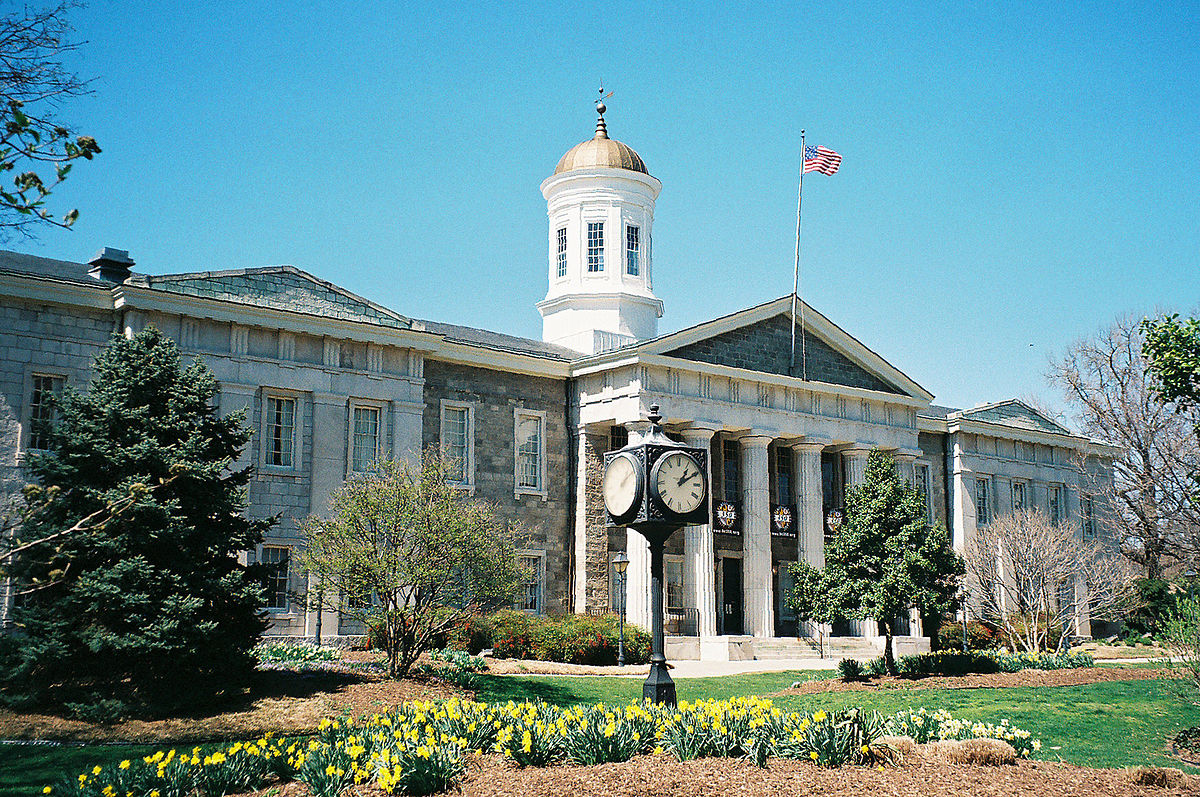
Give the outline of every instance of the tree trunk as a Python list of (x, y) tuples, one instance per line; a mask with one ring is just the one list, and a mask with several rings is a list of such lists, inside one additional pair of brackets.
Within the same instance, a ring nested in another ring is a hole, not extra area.
[(893, 676), (898, 674), (893, 649), (893, 630), (891, 621), (882, 621), (885, 633), (885, 644), (883, 656), (884, 660), (884, 665), (886, 673)]

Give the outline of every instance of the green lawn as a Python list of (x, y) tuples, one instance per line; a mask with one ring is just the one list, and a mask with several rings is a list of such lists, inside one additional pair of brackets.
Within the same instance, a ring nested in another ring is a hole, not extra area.
[[(945, 708), (963, 718), (997, 721), (1005, 717), (1042, 739), (1045, 747), (1037, 757), (1099, 767), (1117, 767), (1143, 764), (1180, 765), (1165, 753), (1170, 738), (1184, 728), (1200, 725), (1200, 708), (1185, 705), (1171, 697), (1162, 681), (1118, 681), (1074, 687), (938, 690), (889, 689), (877, 692), (841, 692), (777, 698), (780, 707), (799, 709), (836, 708), (854, 705), (889, 713), (907, 707)], [(122, 746), (58, 747), (0, 745), (0, 797), (40, 794), (40, 788), (93, 766), (147, 754), (158, 748)], [(484, 676), (480, 679), (479, 698), (488, 702), (539, 698), (562, 706), (585, 702), (622, 703), (641, 696), (641, 679), (604, 677)], [(779, 692), (795, 681), (831, 673), (787, 672), (679, 680), (677, 684), (679, 699), (719, 698)]]

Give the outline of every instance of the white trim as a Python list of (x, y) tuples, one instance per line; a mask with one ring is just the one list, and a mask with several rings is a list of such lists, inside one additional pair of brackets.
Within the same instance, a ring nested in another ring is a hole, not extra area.
[(386, 419), (385, 410), (387, 402), (376, 400), (351, 397), (348, 402), (346, 449), (346, 474), (367, 473), (371, 471), (356, 471), (353, 466), (354, 462), (355, 411), (359, 409), (369, 409), (376, 411), (378, 421), (375, 438), (375, 449), (373, 462), (378, 462), (383, 453), (383, 441), (386, 431)]
[(439, 429), (438, 444), (445, 453), (444, 443), (446, 435), (446, 415), (447, 409), (463, 409), (467, 412), (466, 451), (464, 466), (464, 480), (453, 485), (465, 489), (468, 493), (473, 495), (475, 490), (475, 403), (471, 401), (462, 401), (450, 399), (441, 399), (439, 413)]
[(23, 382), (21, 401), (21, 419), (18, 429), (18, 437), (16, 451), (18, 460), (17, 464), (22, 464), (26, 456), (31, 452), (40, 453), (46, 449), (30, 448), (29, 443), (32, 438), (32, 415), (34, 378), (38, 376), (52, 378), (60, 378), (64, 381), (59, 393), (60, 397), (71, 384), (70, 375), (67, 371), (53, 367), (45, 367), (35, 363), (26, 364)]
[(285, 607), (264, 607), (265, 611), (275, 618), (294, 617), (298, 616), (297, 607), (291, 596), (291, 587), (294, 573), (293, 564), (295, 546), (273, 541), (260, 543), (256, 548), (255, 555), (257, 564), (268, 564), (263, 561), (263, 553), (266, 548), (287, 550), (287, 577), (285, 591)]
[(546, 606), (545, 593), (547, 571), (546, 566), (546, 551), (540, 550), (519, 549), (514, 553), (519, 563), (522, 558), (538, 559), (538, 571), (535, 580), (538, 588), (537, 605), (536, 609), (530, 610), (523, 607), (524, 599), (524, 589), (526, 582), (522, 580), (522, 594), (514, 604), (515, 610), (539, 616), (544, 615)]
[[(547, 416), (546, 411), (527, 409), (519, 406), (514, 408), (513, 413), (514, 424), (513, 429), (514, 453), (514, 498), (518, 498), (523, 495), (531, 495), (538, 496), (544, 501), (548, 500), (546, 465), (546, 438)], [(518, 433), (522, 417), (529, 418), (536, 418), (539, 424), (538, 445), (538, 483), (537, 487), (522, 486), (521, 481), (520, 455)]]
[[(295, 476), (301, 475), (303, 458), (301, 429), (303, 425), (303, 392), (291, 389), (265, 386), (261, 390), (260, 413), (260, 432), (261, 438), (259, 456), (259, 465), (261, 472), (278, 475)], [(290, 400), (294, 402), (292, 430), (292, 462), (290, 466), (269, 464), (270, 444), (268, 413), (270, 399), (279, 399)]]

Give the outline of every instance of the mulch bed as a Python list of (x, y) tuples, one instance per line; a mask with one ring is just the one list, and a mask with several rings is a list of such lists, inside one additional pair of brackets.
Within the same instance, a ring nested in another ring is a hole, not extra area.
[(418, 699), (446, 699), (461, 692), (439, 681), (417, 679), (391, 680), (375, 675), (264, 673), (257, 687), (223, 706), (198, 708), (195, 716), (175, 716), (152, 720), (127, 720), (111, 725), (102, 725), (47, 714), (23, 713), (0, 710), (0, 738), (90, 742), (133, 742), (151, 744), (161, 741), (173, 743), (252, 738), (269, 731), (279, 735), (307, 733), (315, 730), (322, 718), (347, 714), (356, 716), (384, 711), (401, 702)]
[(1024, 687), (1061, 687), (1113, 681), (1154, 680), (1171, 677), (1169, 671), (1164, 669), (1097, 667), (1063, 670), (1025, 670), (1015, 673), (975, 674), (962, 676), (929, 676), (915, 679), (889, 676), (877, 676), (866, 680), (847, 682), (837, 679), (814, 680), (768, 696), (772, 697), (840, 691), (877, 691), (889, 689), (906, 689), (910, 690)]
[[(665, 757), (642, 756), (625, 763), (519, 769), (490, 756), (472, 768), (458, 793), (465, 797), (565, 797), (569, 795), (610, 795), (616, 797), (794, 797), (801, 795), (832, 797), (860, 797), (867, 794), (888, 797), (1012, 797), (1017, 794), (1044, 797), (1172, 797), (1196, 794), (1200, 787), (1200, 777), (1171, 774), (1180, 783), (1170, 788), (1136, 785), (1131, 770), (1098, 770), (1055, 763), (1022, 761), (1014, 766), (957, 766), (929, 761), (912, 761), (882, 770), (854, 766), (826, 769), (798, 761), (771, 760), (764, 769), (745, 761), (709, 758), (681, 763)], [(307, 797), (308, 789), (294, 783), (266, 791), (277, 797)], [(377, 788), (360, 786), (349, 792), (360, 797), (374, 797), (382, 793)]]

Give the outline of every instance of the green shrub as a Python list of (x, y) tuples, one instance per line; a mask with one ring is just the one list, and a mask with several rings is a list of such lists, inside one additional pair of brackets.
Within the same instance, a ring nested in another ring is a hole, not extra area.
[[(491, 616), (493, 655), (499, 658), (520, 658), (590, 665), (611, 665), (616, 663), (619, 631), (617, 618), (614, 614), (598, 617), (583, 615), (568, 615), (560, 617), (537, 617), (514, 611), (502, 611)], [(643, 663), (649, 660), (650, 636), (641, 628), (626, 624), (624, 630), (626, 663)]]
[[(979, 620), (972, 620), (967, 623), (967, 651), (977, 651), (992, 650), (999, 646), (999, 634), (994, 627)], [(938, 651), (961, 651), (963, 644), (963, 628), (961, 622), (949, 622), (940, 626), (937, 635)]]
[(863, 666), (858, 660), (851, 658), (844, 658), (839, 661), (837, 668), (843, 680), (848, 682), (860, 679), (863, 675)]
[(430, 655), (433, 665), (423, 665), (420, 669), (421, 674), (437, 677), (466, 689), (474, 689), (478, 682), (477, 674), (487, 670), (487, 665), (484, 659), (463, 651), (445, 649), (432, 651)]
[(1138, 579), (1134, 585), (1137, 595), (1138, 608), (1122, 619), (1127, 636), (1151, 637), (1161, 632), (1176, 609), (1179, 595), (1173, 585), (1163, 579)]
[(884, 675), (886, 672), (885, 662), (882, 656), (867, 661), (863, 667), (864, 674), (871, 677), (880, 676)]
[(935, 675), (948, 675), (953, 676), (971, 673), (994, 673), (1000, 671), (1000, 666), (996, 660), (995, 655), (990, 653), (972, 652), (965, 653), (950, 651), (938, 651), (900, 657), (897, 661), (897, 666), (901, 675), (908, 677), (917, 677)]
[(493, 627), (489, 618), (481, 616), (472, 616), (464, 620), (446, 635), (444, 648), (466, 652), (472, 655), (477, 655), (483, 650), (493, 646)]

